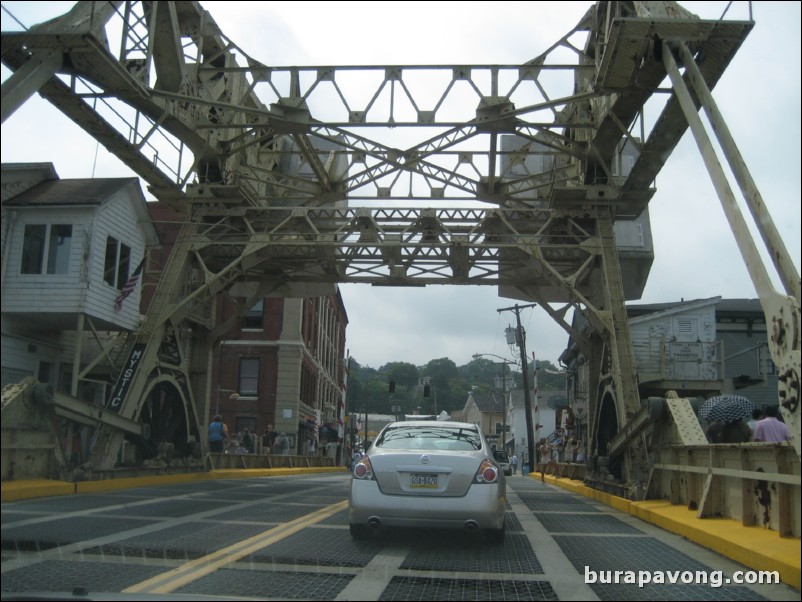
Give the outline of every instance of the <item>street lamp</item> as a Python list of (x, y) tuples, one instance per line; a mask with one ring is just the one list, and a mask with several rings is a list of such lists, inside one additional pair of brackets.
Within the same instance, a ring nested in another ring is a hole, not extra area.
[(493, 354), (483, 353), (485, 354), (473, 354), (473, 359), (478, 359), (484, 356), (490, 356), (495, 357), (501, 360), (501, 362), (492, 362), (501, 365), (502, 393), (503, 403), (502, 420), (503, 418), (502, 431), (502, 450), (506, 452), (506, 422), (507, 408), (506, 389), (505, 366), (509, 364), (512, 365), (517, 365), (516, 363), (508, 360), (500, 356)]
[(239, 394), (235, 390), (229, 389), (222, 389), (218, 384), (217, 388), (216, 405), (216, 409), (215, 414), (218, 415), (220, 414), (220, 395), (223, 393), (230, 393), (229, 400), (235, 400), (239, 398)]

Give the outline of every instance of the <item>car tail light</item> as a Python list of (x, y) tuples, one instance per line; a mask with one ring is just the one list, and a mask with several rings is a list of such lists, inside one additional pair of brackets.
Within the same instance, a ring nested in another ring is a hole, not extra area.
[(499, 477), (499, 471), (496, 465), (489, 460), (484, 460), (481, 464), (474, 478), (474, 482), (487, 484), (496, 483)]
[(355, 465), (352, 474), (355, 479), (366, 480), (375, 480), (374, 477), (371, 462), (367, 456), (363, 456)]

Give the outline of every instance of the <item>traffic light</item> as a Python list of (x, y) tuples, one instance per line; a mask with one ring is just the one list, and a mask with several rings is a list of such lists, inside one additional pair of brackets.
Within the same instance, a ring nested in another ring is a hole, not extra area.
[(390, 393), (394, 393), (395, 389), (395, 383), (394, 379), (391, 378), (389, 381), (389, 391)]
[(429, 384), (425, 384), (424, 387), (423, 392), (423, 396), (425, 397), (429, 397), (431, 389)]

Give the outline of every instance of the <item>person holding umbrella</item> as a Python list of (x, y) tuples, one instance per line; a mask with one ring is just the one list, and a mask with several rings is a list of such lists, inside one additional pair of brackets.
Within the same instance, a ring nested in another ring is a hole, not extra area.
[(746, 417), (750, 416), (755, 407), (747, 398), (737, 395), (719, 395), (711, 398), (704, 402), (699, 411), (700, 417), (710, 422), (705, 432), (709, 441), (713, 443), (740, 443), (749, 441), (752, 436), (751, 430), (743, 420)]
[(735, 422), (725, 423), (720, 421), (712, 423), (706, 428), (706, 435), (710, 443), (737, 443), (748, 442), (753, 434), (747, 425), (742, 419)]

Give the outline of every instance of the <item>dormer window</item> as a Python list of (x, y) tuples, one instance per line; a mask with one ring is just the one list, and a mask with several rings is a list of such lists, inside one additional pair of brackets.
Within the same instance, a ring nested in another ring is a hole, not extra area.
[(20, 270), (22, 274), (68, 274), (72, 234), (72, 225), (25, 224), (21, 266)]

